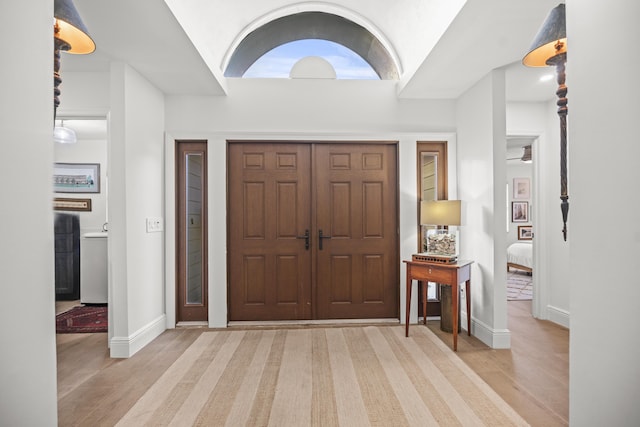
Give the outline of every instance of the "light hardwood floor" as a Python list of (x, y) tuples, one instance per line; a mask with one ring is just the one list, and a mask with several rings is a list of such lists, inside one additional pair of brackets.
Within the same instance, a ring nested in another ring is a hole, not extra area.
[[(205, 329), (187, 328), (167, 331), (130, 359), (110, 359), (106, 334), (66, 334), (57, 336), (58, 360), (58, 395), (59, 425), (114, 425), (164, 372)], [(512, 348), (508, 350), (492, 350), (475, 338), (460, 333), (458, 343), (458, 355), (527, 421), (534, 426), (568, 426), (569, 330), (549, 322), (531, 318), (531, 301), (510, 301), (509, 306), (509, 328), (512, 333)], [(428, 327), (447, 344), (451, 346), (451, 334), (440, 331), (438, 322), (429, 322)]]
[[(531, 315), (531, 301), (508, 301), (508, 327), (511, 332), (511, 350), (497, 350), (491, 349), (474, 337), (468, 337), (465, 332), (458, 335), (458, 356), (477, 373), (532, 426), (565, 426), (569, 424), (569, 330), (554, 323), (535, 319)], [(451, 344), (451, 334), (440, 331), (438, 322), (429, 322), (428, 327), (445, 342)]]

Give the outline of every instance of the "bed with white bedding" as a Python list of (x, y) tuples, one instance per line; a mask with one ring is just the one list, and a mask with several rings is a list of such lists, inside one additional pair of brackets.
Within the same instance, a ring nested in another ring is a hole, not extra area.
[(513, 268), (526, 271), (531, 273), (533, 265), (532, 248), (532, 242), (515, 242), (508, 247), (507, 254), (507, 271)]

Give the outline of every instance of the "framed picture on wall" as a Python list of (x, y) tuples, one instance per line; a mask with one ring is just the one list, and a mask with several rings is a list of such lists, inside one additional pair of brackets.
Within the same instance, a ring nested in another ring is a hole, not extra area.
[(528, 225), (529, 226), (518, 226), (518, 240), (532, 240), (533, 236), (533, 233), (532, 226)]
[(96, 163), (54, 163), (54, 174), (53, 178), (54, 184), (54, 191), (58, 193), (100, 193), (100, 164)]
[(528, 202), (512, 202), (512, 222), (529, 222), (528, 206)]
[(75, 198), (54, 198), (53, 206), (54, 210), (71, 211), (92, 211), (91, 198), (83, 198), (79, 199)]
[(530, 199), (530, 178), (513, 178), (513, 199)]

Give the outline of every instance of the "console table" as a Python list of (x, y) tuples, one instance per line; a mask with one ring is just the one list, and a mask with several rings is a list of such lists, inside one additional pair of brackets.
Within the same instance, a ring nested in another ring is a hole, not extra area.
[[(467, 327), (468, 335), (470, 335), (471, 314), (470, 307), (470, 266), (474, 261), (464, 261), (460, 260), (455, 263), (443, 263), (420, 261), (412, 261), (404, 260), (406, 267), (406, 331), (405, 336), (409, 337), (409, 318), (411, 302), (412, 280), (428, 282), (435, 282), (441, 284), (450, 285), (452, 288), (452, 313), (453, 335), (453, 350), (457, 352), (458, 317), (459, 305), (459, 283), (465, 282), (467, 318)], [(422, 286), (423, 311), (424, 315), (424, 323), (426, 326), (426, 310), (427, 306), (426, 283)]]

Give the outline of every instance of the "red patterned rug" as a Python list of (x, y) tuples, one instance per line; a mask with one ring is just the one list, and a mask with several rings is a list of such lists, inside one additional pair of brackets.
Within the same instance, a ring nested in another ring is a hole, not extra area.
[(108, 317), (107, 306), (78, 306), (56, 316), (56, 333), (86, 333), (107, 332), (108, 324)]

